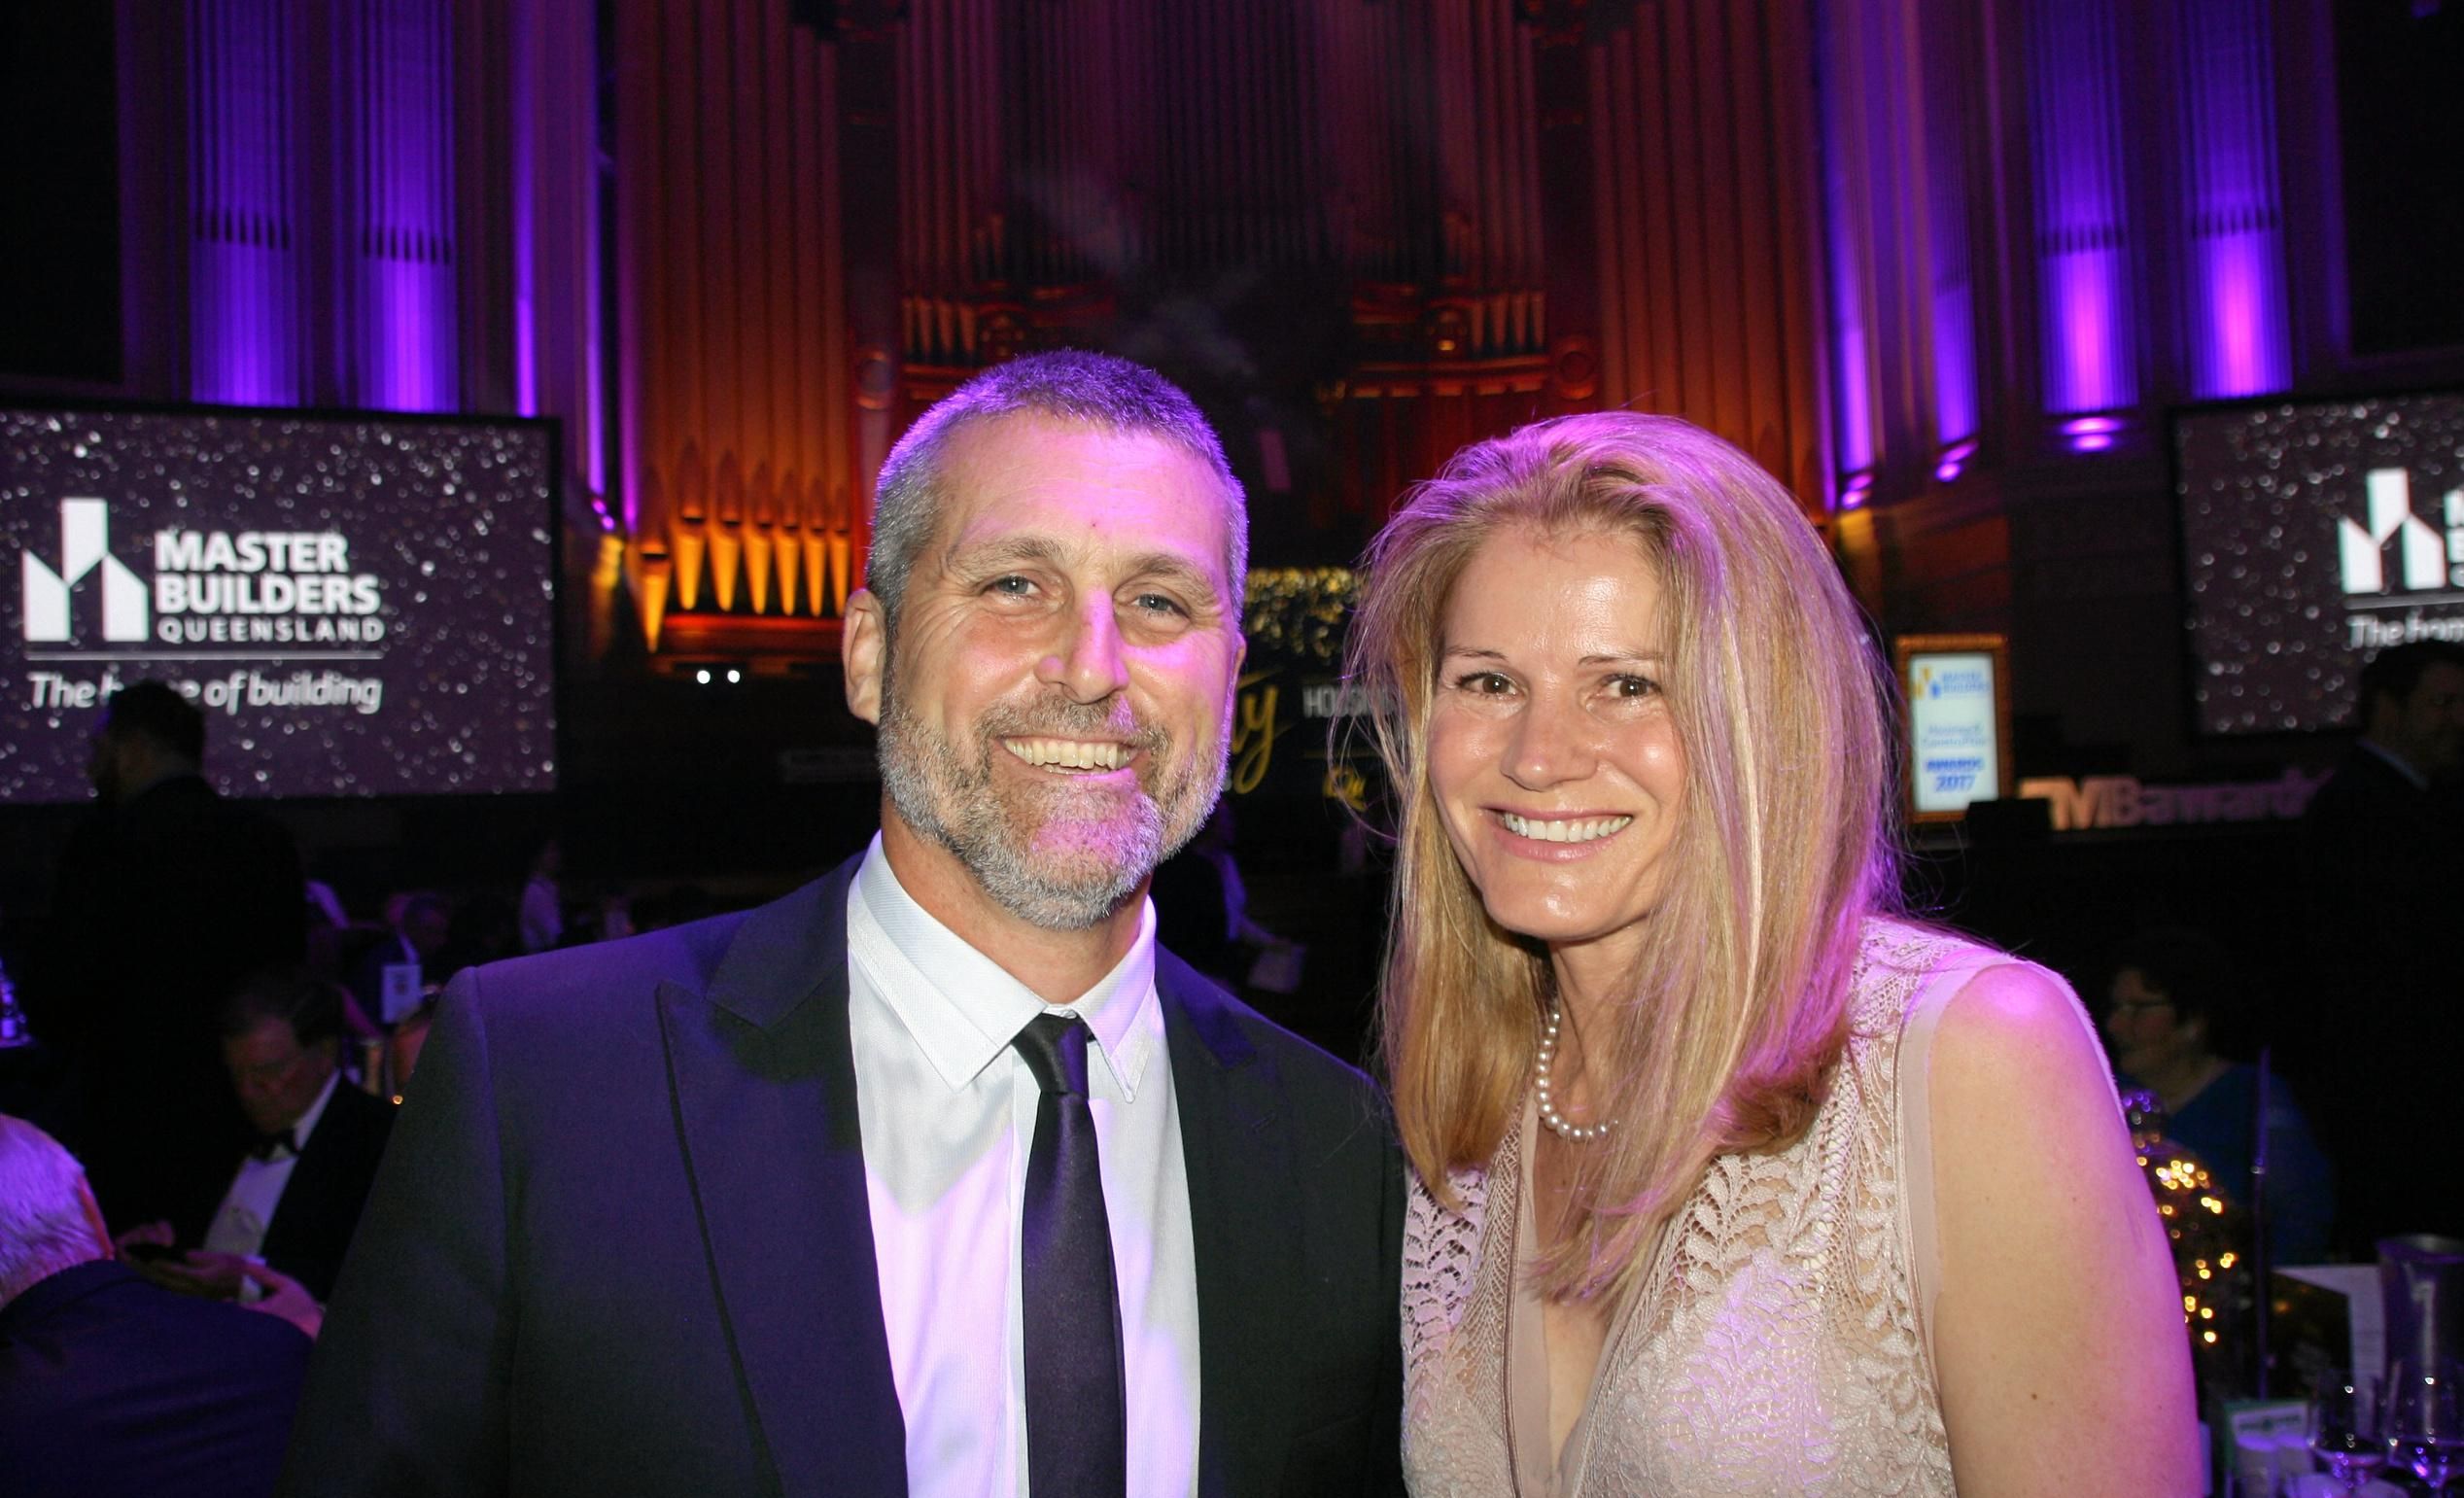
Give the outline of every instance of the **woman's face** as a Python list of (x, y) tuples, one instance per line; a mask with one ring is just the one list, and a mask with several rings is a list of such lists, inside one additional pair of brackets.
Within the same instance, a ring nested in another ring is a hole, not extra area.
[(1431, 784), (1453, 847), (1493, 919), (1510, 930), (1544, 941), (1555, 951), (1593, 946), (1623, 958), (1660, 897), (1686, 783), (1685, 756), (1662, 688), (1668, 660), (1659, 581), (1636, 539), (1597, 530), (1555, 538), (1519, 527), (1489, 538), (1463, 572), (1444, 609), (1429, 740)]
[(2152, 986), (2139, 968), (2128, 967), (2118, 970), (2111, 983), (2103, 1023), (2117, 1068), (2138, 1079), (2165, 1074), (2186, 1059), (2204, 1055), (2204, 1035), (2197, 1033), (2198, 1028), (2184, 1023), (2165, 992)]

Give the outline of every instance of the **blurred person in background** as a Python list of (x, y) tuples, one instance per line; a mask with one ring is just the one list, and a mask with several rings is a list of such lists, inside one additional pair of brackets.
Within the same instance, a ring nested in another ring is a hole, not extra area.
[[(263, 1498), (273, 1488), (309, 1358), (312, 1331), (295, 1320), (167, 1292), (116, 1262), (99, 1208), (75, 1159), (50, 1136), (22, 1120), (0, 1114), (0, 1489), (13, 1498)], [(269, 1271), (252, 1270), (273, 1293), (263, 1308), (294, 1311), (305, 1295)]]
[(452, 930), (453, 909), (441, 894), (427, 889), (400, 893), (387, 901), (388, 928), (359, 958), (348, 985), (360, 1008), (380, 1025), (391, 1025), (416, 1007), (430, 987), (444, 981), (440, 958), (448, 946)]
[[(2155, 1094), (2168, 1119), (2163, 1134), (2195, 1154), (2226, 1200), (2246, 1211), (2254, 1205), (2253, 1167), (2261, 1134), (2258, 1067), (2219, 1055), (2217, 1031), (2234, 1014), (2254, 1008), (2230, 955), (2211, 936), (2188, 929), (2156, 929), (2136, 934), (2112, 955), (2102, 1024), (2123, 1087), (2141, 1086)], [(2279, 1264), (2314, 1264), (2327, 1254), (2335, 1202), (2333, 1171), (2283, 1078), (2272, 1076), (2264, 1129), (2268, 1163), (2264, 1208), (2271, 1260)]]
[(541, 844), (530, 863), (528, 879), (518, 904), (518, 939), (523, 953), (536, 953), (551, 950), (561, 944), (565, 930), (563, 896), (559, 882), (562, 872), (561, 841), (551, 835)]
[(2455, 1078), (2451, 1048), (2441, 1043), (2464, 999), (2464, 958), (2455, 941), (2457, 899), (2464, 887), (2464, 644), (2425, 640), (2381, 650), (2360, 672), (2356, 720), (2362, 734), (2307, 808), (2302, 825), (2303, 924), (2310, 959), (2309, 988), (2297, 1014), (2305, 1030), (2287, 1050), (2298, 1063), (2311, 1118), (2338, 1171), (2338, 1237), (2356, 1259), (2375, 1258), (2380, 1237), (2426, 1232), (2464, 1237), (2464, 1150), (2414, 1146), (2450, 1136)]
[[(228, 1080), (256, 1136), (247, 1153), (226, 1172), (222, 1202), (197, 1247), (181, 1257), (152, 1259), (141, 1270), (164, 1287), (215, 1298), (254, 1299), (247, 1266), (259, 1262), (298, 1280), (318, 1303), (327, 1299), (357, 1226), (390, 1133), (394, 1107), (352, 1085), (339, 1069), (343, 1010), (336, 991), (299, 974), (262, 974), (244, 984), (219, 1016)], [(124, 1233), (120, 1242), (171, 1247), (179, 1242), (169, 1223), (154, 1222)]]
[(62, 854), (51, 923), (25, 977), (23, 998), (37, 1033), (62, 1050), (87, 1080), (86, 1108), (72, 1138), (110, 1220), (120, 1224), (161, 1217), (189, 1236), (200, 1233), (214, 1206), (218, 1170), (244, 1133), (223, 1074), (214, 1022), (217, 1007), (248, 972), (299, 962), (304, 951), (304, 886), (297, 849), (288, 831), (263, 814), (224, 799), (202, 777), (206, 724), (198, 709), (167, 683), (140, 680), (109, 698), (92, 743), (89, 772), (99, 799)]

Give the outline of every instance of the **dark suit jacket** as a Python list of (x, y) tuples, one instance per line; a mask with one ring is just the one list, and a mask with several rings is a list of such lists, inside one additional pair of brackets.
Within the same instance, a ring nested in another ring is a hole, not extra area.
[[(769, 907), (633, 939), (503, 963), (459, 977), (444, 1001), (325, 1327), (283, 1488), (286, 1493), (904, 1494), (904, 1440), (880, 1303), (852, 1076), (844, 927), (850, 865)], [(1208, 1495), (1399, 1492), (1401, 1163), (1382, 1105), (1366, 1078), (1257, 1018), (1163, 954), (1157, 971), (1187, 1159), (1200, 1319), (1200, 1491)]]
[(216, 1009), (242, 978), (257, 969), (296, 963), (303, 954), (305, 895), (298, 854), (287, 829), (255, 808), (223, 798), (196, 776), (175, 776), (118, 805), (94, 807), (63, 854), (48, 934), (27, 976), (25, 1001), (38, 1033), (62, 1049), (87, 1079), (89, 1107), (61, 1140), (80, 1158), (115, 1229), (167, 1217), (185, 1241), (201, 1236), (224, 1187), (217, 1168), (246, 1137), (246, 1125), (232, 1099), (215, 1030)]
[(95, 1261), (51, 1275), (0, 1308), (0, 1489), (15, 1498), (104, 1498), (177, 1493), (186, 1498), (262, 1498), (275, 1481), (310, 1352), (308, 1338), (273, 1316), (161, 1290), (110, 1261)]
[(2337, 1167), (2339, 1241), (2358, 1258), (2374, 1257), (2378, 1237), (2402, 1233), (2464, 1233), (2464, 1158), (2451, 1148), (2414, 1148), (2451, 1133), (2452, 1052), (2425, 1040), (2451, 1029), (2464, 980), (2453, 936), (2457, 893), (2464, 888), (2464, 824), (2452, 787), (2418, 788), (2372, 749), (2356, 746), (2310, 801), (2302, 825), (2304, 906), (2311, 970), (2302, 1005), (2288, 1021), (2276, 1054), (2303, 1084), (2302, 1097)]
[(393, 1122), (393, 1105), (361, 1091), (346, 1076), (339, 1079), (324, 1113), (287, 1181), (260, 1250), (267, 1265), (299, 1280), (320, 1302), (330, 1299), (336, 1277), (373, 1182)]

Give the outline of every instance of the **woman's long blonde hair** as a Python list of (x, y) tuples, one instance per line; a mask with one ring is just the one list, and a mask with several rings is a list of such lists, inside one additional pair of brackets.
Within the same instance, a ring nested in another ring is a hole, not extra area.
[(1660, 582), (1666, 697), (1685, 753), (1686, 779), (1664, 893), (1646, 923), (1646, 947), (1608, 1024), (1584, 1037), (1594, 1107), (1615, 1121), (1610, 1135), (1584, 1148), (1576, 1182), (1578, 1225), (1538, 1266), (1541, 1291), (1557, 1299), (1595, 1295), (1621, 1281), (1718, 1154), (1785, 1144), (1808, 1127), (1845, 1039), (1849, 982), (1863, 917), (1896, 903), (1887, 676), (1824, 544), (1785, 489), (1735, 447), (1681, 420), (1618, 412), (1560, 417), (1463, 450), (1412, 494), (1372, 544), (1346, 656), (1399, 815), (1395, 912), (1380, 999), (1381, 1043), (1405, 1147), (1424, 1181), (1447, 1200), (1447, 1171), (1489, 1161), (1521, 1107), (1553, 978), (1545, 950), (1493, 923), (1452, 850), (1426, 772), (1429, 720), (1449, 594), (1477, 548), (1502, 530), (1632, 537)]

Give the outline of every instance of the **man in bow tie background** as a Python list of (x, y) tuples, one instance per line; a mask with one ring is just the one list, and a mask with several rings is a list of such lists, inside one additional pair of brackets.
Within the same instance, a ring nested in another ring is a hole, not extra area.
[(844, 646), (848, 705), (878, 728), (883, 825), (868, 851), (830, 876), (758, 911), (465, 973), (448, 992), (327, 1327), (286, 1478), (286, 1491), (1148, 1495), (1399, 1492), (1401, 1167), (1381, 1102), (1367, 1079), (1247, 1011), (1157, 946), (1146, 889), (1155, 865), (1194, 833), (1222, 790), (1241, 642), (1246, 514), (1217, 438), (1186, 396), (1145, 368), (1102, 356), (1056, 353), (993, 367), (922, 415), (881, 471), (866, 589), (850, 603)]
[[(226, 1068), (256, 1143), (235, 1165), (200, 1247), (183, 1257), (134, 1260), (140, 1272), (169, 1288), (220, 1298), (254, 1298), (245, 1264), (259, 1262), (295, 1280), (319, 1303), (329, 1298), (383, 1154), (394, 1115), (392, 1105), (354, 1087), (338, 1068), (343, 1020), (340, 993), (312, 979), (287, 972), (254, 975), (221, 1008), (218, 1025)], [(139, 1244), (172, 1247), (175, 1236), (170, 1224), (156, 1221), (121, 1234), (122, 1253), (134, 1255)]]

